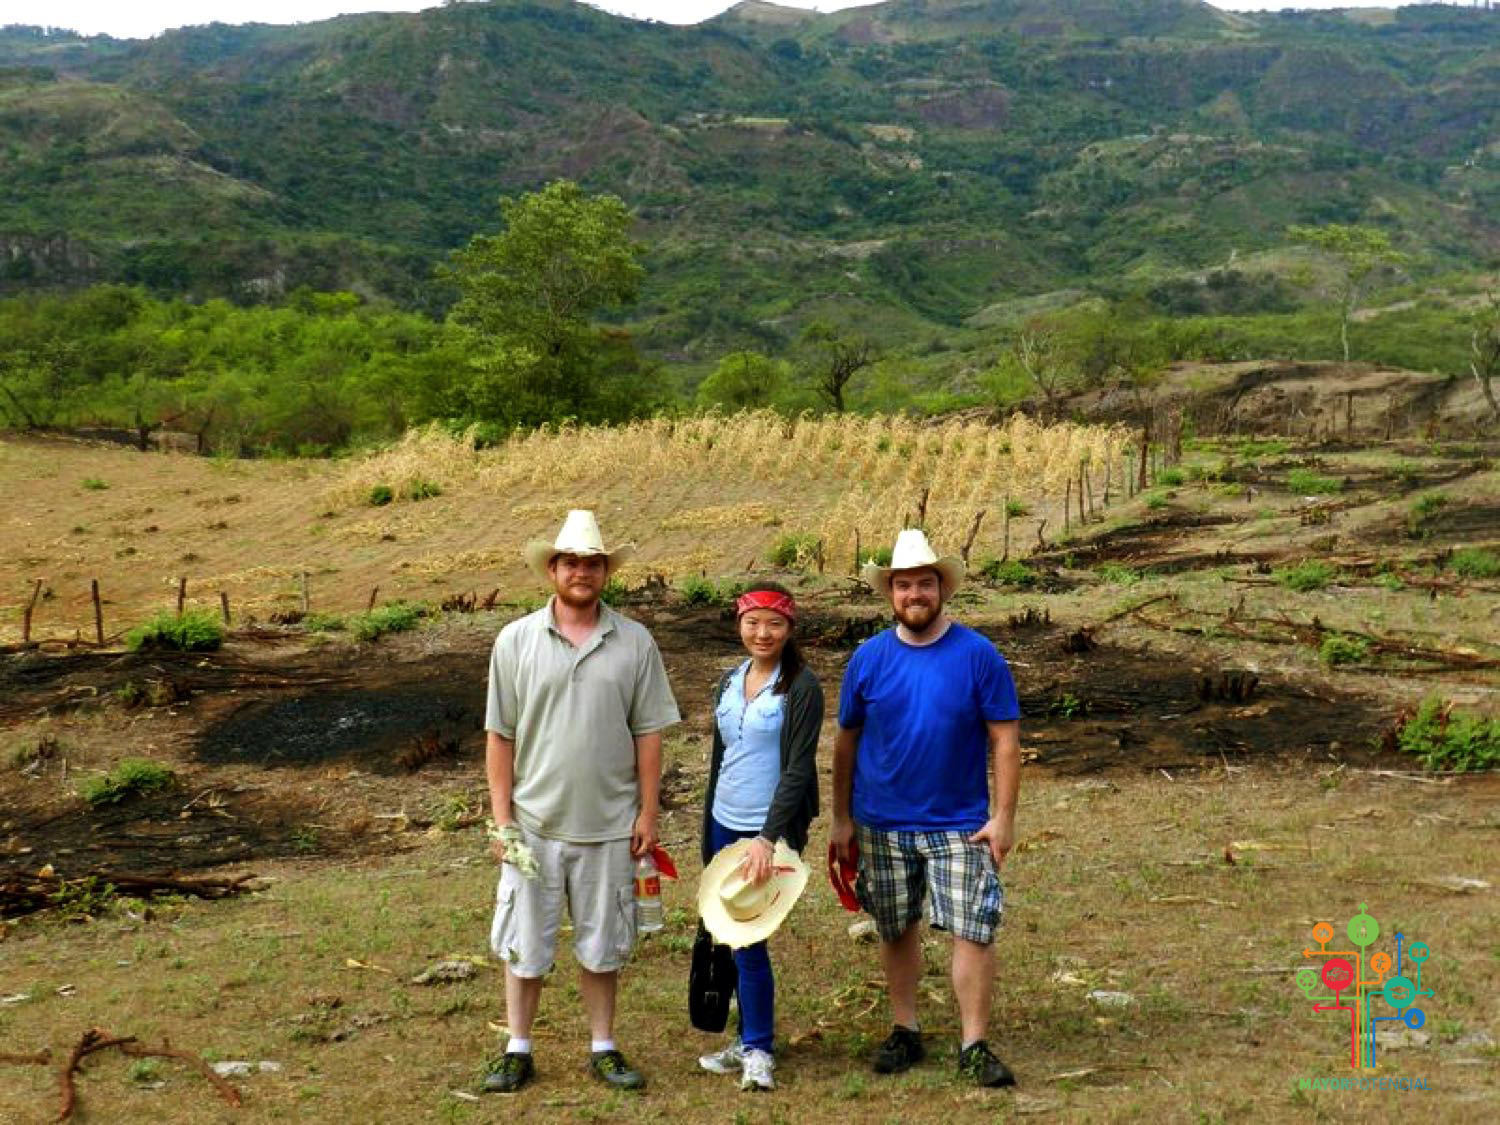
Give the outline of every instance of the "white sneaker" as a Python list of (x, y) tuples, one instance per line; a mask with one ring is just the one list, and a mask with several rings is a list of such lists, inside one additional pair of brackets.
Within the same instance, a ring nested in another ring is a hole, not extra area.
[(699, 1063), (702, 1068), (712, 1073), (726, 1075), (740, 1072), (745, 1056), (741, 1040), (737, 1036), (729, 1045), (717, 1052), (699, 1057)]
[(770, 1053), (759, 1049), (751, 1049), (744, 1052), (741, 1085), (741, 1090), (771, 1090), (775, 1088), (772, 1072), (775, 1066), (774, 1058)]

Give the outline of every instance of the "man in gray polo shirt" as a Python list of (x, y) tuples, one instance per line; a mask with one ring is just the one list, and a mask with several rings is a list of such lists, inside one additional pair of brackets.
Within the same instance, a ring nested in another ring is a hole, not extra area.
[(572, 511), (554, 543), (527, 543), (526, 563), (554, 589), (547, 606), (504, 627), (494, 645), (489, 673), (486, 764), (494, 823), (531, 852), (538, 870), (528, 876), (512, 861), (503, 864), (491, 937), (492, 950), (505, 962), (508, 1039), (506, 1054), (484, 1080), (485, 1090), (511, 1094), (534, 1077), (530, 1038), (544, 976), (553, 966), (564, 901), (573, 922), (581, 993), (592, 1033), (590, 1068), (598, 1078), (619, 1089), (640, 1089), (645, 1081), (615, 1046), (612, 1033), (618, 972), (628, 958), (635, 939), (633, 861), (657, 844), (662, 730), (680, 719), (657, 647), (644, 627), (616, 613), (599, 600), (605, 582), (633, 548), (605, 549), (592, 511)]

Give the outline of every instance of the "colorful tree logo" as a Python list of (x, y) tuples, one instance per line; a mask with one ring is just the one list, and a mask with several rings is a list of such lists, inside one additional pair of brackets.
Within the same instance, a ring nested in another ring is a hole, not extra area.
[[(1326, 947), (1336, 934), (1332, 923), (1321, 921), (1312, 926), (1312, 935), (1319, 948), (1303, 950), (1304, 959), (1322, 958), (1321, 969), (1310, 965), (1296, 972), (1296, 985), (1319, 1012), (1343, 1012), (1349, 1016), (1351, 1069), (1376, 1069), (1376, 1032), (1379, 1022), (1399, 1022), (1414, 1030), (1425, 1024), (1425, 1011), (1415, 1005), (1419, 997), (1434, 995), (1432, 990), (1421, 988), (1422, 969), (1431, 952), (1426, 942), (1405, 943), (1404, 934), (1395, 933), (1395, 959), (1387, 951), (1369, 952), (1381, 933), (1377, 920), (1367, 913), (1363, 903), (1358, 914), (1351, 919), (1345, 931), (1353, 950), (1331, 950)], [(1396, 1014), (1375, 1015), (1377, 1002)]]

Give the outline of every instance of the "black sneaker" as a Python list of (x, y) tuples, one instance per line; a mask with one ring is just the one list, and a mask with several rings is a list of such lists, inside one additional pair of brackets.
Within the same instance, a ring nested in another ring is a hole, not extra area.
[(535, 1077), (535, 1070), (531, 1053), (505, 1053), (494, 1069), (485, 1075), (482, 1081), (482, 1087), (485, 1092), (502, 1093), (515, 1093)]
[(872, 1064), (875, 1073), (890, 1074), (903, 1072), (922, 1060), (926, 1056), (920, 1032), (900, 1025), (895, 1025), (892, 1032), (875, 1053)]
[(619, 1050), (612, 1049), (591, 1054), (590, 1070), (597, 1078), (618, 1089), (631, 1090), (643, 1089), (646, 1084), (644, 1077), (627, 1062)]
[(961, 1050), (959, 1054), (958, 1070), (961, 1077), (983, 1087), (1003, 1087), (1016, 1085), (1016, 1079), (1008, 1067), (993, 1054), (983, 1039)]

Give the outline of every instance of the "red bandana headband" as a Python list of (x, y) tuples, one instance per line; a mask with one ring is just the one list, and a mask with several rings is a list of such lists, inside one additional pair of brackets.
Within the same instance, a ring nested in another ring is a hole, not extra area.
[(753, 609), (768, 609), (785, 617), (790, 621), (795, 621), (795, 602), (790, 596), (769, 590), (758, 590), (741, 595), (736, 602), (737, 617)]

